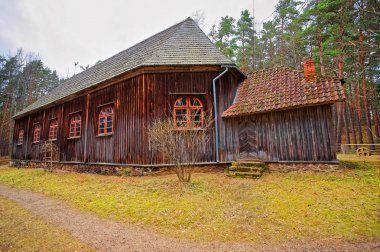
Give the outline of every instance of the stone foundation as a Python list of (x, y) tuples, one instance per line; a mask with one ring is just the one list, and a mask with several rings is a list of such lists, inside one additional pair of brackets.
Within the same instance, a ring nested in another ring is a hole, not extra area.
[(336, 172), (345, 171), (349, 169), (349, 168), (343, 165), (339, 164), (320, 164), (312, 163), (314, 164), (308, 163), (268, 163), (268, 168), (269, 172), (282, 172), (305, 171), (326, 172)]
[(43, 168), (47, 170), (56, 171), (62, 171), (84, 173), (92, 173), (106, 175), (113, 175), (120, 176), (124, 175), (129, 176), (142, 176), (147, 174), (152, 171), (152, 168), (148, 169), (149, 168), (141, 168), (131, 167), (117, 166), (97, 165), (75, 164), (68, 164), (56, 163), (48, 164), (40, 162), (32, 162), (16, 161), (12, 161), (13, 166), (17, 167), (32, 168)]
[[(51, 164), (50, 163), (36, 162), (30, 161), (28, 162), (15, 160), (11, 162), (11, 166), (17, 167), (30, 168), (43, 168), (47, 170), (56, 171), (62, 171), (84, 173), (92, 173), (105, 175), (128, 176), (141, 176), (150, 175), (157, 176), (162, 175), (175, 174), (175, 167), (138, 167), (116, 166), (99, 165), (77, 164), (65, 164), (56, 162)], [(227, 166), (228, 165), (206, 165), (202, 166), (195, 166), (193, 172), (200, 173), (212, 173), (217, 172), (222, 173)]]
[[(49, 164), (29, 161), (29, 162), (13, 160), (9, 164), (16, 167), (39, 168), (43, 168), (47, 170), (58, 171), (63, 171), (83, 173), (92, 173), (105, 175), (128, 176), (142, 176), (149, 175), (158, 176), (162, 175), (175, 174), (175, 167), (138, 167), (116, 166), (99, 165), (77, 164), (73, 164), (53, 163), (51, 169)], [(307, 171), (322, 172), (343, 172), (349, 170), (349, 167), (339, 164), (293, 163), (267, 163), (267, 172), (303, 172)], [(222, 173), (230, 166), (227, 164), (221, 164), (217, 165), (209, 165), (195, 166), (193, 172), (196, 173)]]

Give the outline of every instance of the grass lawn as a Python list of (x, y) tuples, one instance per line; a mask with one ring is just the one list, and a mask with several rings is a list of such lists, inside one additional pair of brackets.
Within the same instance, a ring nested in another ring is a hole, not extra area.
[(190, 184), (180, 184), (174, 175), (154, 177), (122, 177), (56, 172), (50, 173), (40, 169), (19, 169), (3, 167), (0, 171), (0, 183), (19, 188), (24, 188), (66, 201), (74, 207), (95, 213), (103, 217), (146, 225), (164, 234), (198, 240), (243, 241), (254, 243), (290, 241), (296, 241), (340, 239), (349, 240), (372, 239), (380, 240), (380, 169), (378, 163), (347, 160), (344, 163), (355, 169), (336, 172), (311, 172), (267, 173), (259, 180), (229, 178), (221, 174), (195, 174)]
[(352, 162), (367, 163), (380, 165), (380, 155), (364, 156), (360, 157), (355, 154), (338, 154), (337, 157), (341, 162)]
[(0, 197), (0, 251), (95, 251), (91, 248), (77, 240), (65, 231), (43, 221), (37, 218), (26, 210), (25, 210), (12, 201), (2, 197)]

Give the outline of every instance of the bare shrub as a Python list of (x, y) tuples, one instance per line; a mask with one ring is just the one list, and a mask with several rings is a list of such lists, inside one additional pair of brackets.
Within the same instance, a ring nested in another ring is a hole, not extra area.
[(206, 150), (210, 141), (213, 121), (211, 116), (204, 116), (204, 128), (184, 129), (177, 129), (174, 125), (174, 121), (172, 116), (163, 119), (159, 118), (153, 121), (148, 128), (148, 134), (150, 139), (150, 143), (153, 150), (157, 151), (163, 155), (165, 161), (175, 166), (177, 176), (180, 181), (185, 182), (189, 182), (191, 178), (192, 172), (196, 163), (201, 161), (207, 151)]
[(40, 144), (40, 154), (41, 154), (44, 168), (51, 171), (52, 169), (53, 161), (57, 161), (58, 159), (59, 152), (58, 147), (53, 141), (48, 141), (50, 140), (46, 141), (45, 141)]

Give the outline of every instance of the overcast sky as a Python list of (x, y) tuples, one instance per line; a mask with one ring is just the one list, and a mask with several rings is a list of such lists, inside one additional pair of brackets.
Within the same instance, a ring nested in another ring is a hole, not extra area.
[[(80, 65), (93, 65), (99, 60), (103, 60), (123, 50), (160, 31), (193, 15), (195, 11), (204, 12), (205, 21), (204, 30), (207, 34), (212, 24), (217, 23), (221, 17), (226, 15), (238, 18), (242, 10), (248, 9), (252, 12), (253, 0), (155, 0), (107, 0), (103, 1), (93, 0), (0, 0), (0, 55), (15, 53), (17, 48), (22, 48), (26, 51), (38, 53), (47, 66), (58, 71), (59, 75), (63, 77), (71, 76), (74, 72), (74, 62), (79, 62)], [(255, 0), (255, 14), (256, 20), (260, 21), (271, 15), (278, 0)]]

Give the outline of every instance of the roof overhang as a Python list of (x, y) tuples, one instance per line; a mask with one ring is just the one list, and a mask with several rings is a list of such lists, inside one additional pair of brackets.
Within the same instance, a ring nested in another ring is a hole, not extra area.
[[(299, 109), (307, 107), (315, 107), (328, 105), (332, 105), (336, 103), (344, 101), (345, 99), (337, 101), (332, 101), (321, 103), (313, 103), (296, 106), (287, 107), (283, 108), (274, 109), (258, 111), (252, 112), (242, 113), (231, 115), (223, 115), (222, 113), (222, 118), (228, 119), (231, 118), (235, 118), (248, 116), (252, 116), (261, 114), (265, 114), (273, 112), (280, 112), (284, 111), (291, 110)], [(227, 108), (226, 112), (228, 110)]]
[[(57, 100), (53, 102), (37, 108), (31, 110), (24, 113), (19, 113), (11, 117), (16, 120), (17, 119), (24, 117), (42, 110), (48, 109), (52, 107), (85, 95), (93, 93), (99, 90), (142, 74), (159, 73), (187, 72), (212, 71), (218, 72), (223, 70), (226, 66), (234, 71), (231, 72), (241, 81), (242, 81), (247, 77), (240, 71), (236, 65), (218, 65), (212, 64), (214, 65), (167, 65), (145, 66), (141, 66), (108, 79), (93, 85), (85, 89), (79, 91)], [(39, 98), (43, 100), (43, 97)]]

